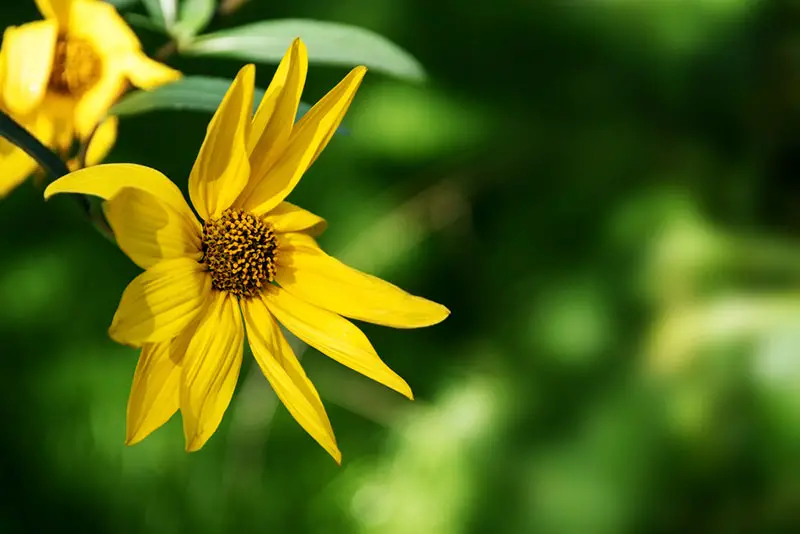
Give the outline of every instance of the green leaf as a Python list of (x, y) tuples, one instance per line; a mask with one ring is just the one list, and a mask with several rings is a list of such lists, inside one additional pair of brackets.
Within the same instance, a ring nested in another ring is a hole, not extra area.
[(173, 29), (173, 33), (180, 42), (185, 42), (191, 39), (206, 27), (213, 17), (216, 7), (216, 0), (183, 0), (180, 5), (179, 15), (178, 20)]
[(424, 79), (425, 73), (419, 62), (407, 52), (384, 37), (366, 29), (337, 23), (297, 19), (286, 19), (259, 22), (201, 36), (180, 50), (188, 55), (233, 57), (240, 60), (269, 63), (278, 63), (295, 37), (301, 37), (309, 49), (309, 59), (310, 63), (348, 66), (365, 65), (371, 69), (402, 78), (418, 81)]
[(172, 28), (175, 22), (177, 10), (177, 0), (142, 0), (150, 16), (150, 19), (157, 25), (169, 30)]
[(119, 10), (125, 9), (133, 5), (140, 0), (105, 0), (109, 3), (115, 6)]
[(146, 16), (136, 13), (126, 13), (123, 18), (132, 26), (146, 29), (158, 33), (166, 33), (165, 28), (161, 26)]
[[(125, 96), (110, 110), (109, 114), (123, 116), (136, 115), (158, 110), (184, 110), (214, 113), (232, 82), (231, 79), (200, 76), (187, 76), (175, 82), (147, 91), (140, 90), (131, 92)], [(256, 87), (254, 102), (254, 109), (263, 97), (264, 90)], [(298, 112), (298, 117), (309, 110), (309, 105), (301, 102)]]

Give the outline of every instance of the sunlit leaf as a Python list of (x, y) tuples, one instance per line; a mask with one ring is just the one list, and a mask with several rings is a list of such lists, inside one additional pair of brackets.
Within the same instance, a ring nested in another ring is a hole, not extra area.
[(167, 29), (171, 29), (175, 22), (177, 13), (177, 0), (142, 0), (149, 14), (151, 19), (155, 24)]
[(256, 62), (278, 63), (295, 37), (303, 38), (309, 50), (310, 63), (348, 66), (365, 65), (370, 69), (410, 80), (422, 80), (425, 76), (424, 70), (418, 61), (407, 52), (384, 37), (366, 29), (337, 23), (297, 19), (285, 19), (259, 22), (213, 33), (202, 36), (180, 50), (187, 55), (221, 56)]
[[(147, 91), (134, 91), (125, 96), (111, 109), (110, 114), (122, 116), (140, 114), (158, 110), (184, 110), (206, 112), (211, 113), (215, 112), (232, 81), (230, 79), (200, 76), (187, 76), (175, 82)], [(264, 93), (263, 89), (256, 88), (254, 102), (254, 108), (259, 103)], [(310, 106), (302, 102), (298, 111), (298, 116), (304, 114)]]
[(181, 40), (187, 40), (192, 38), (205, 28), (211, 20), (214, 14), (216, 6), (216, 0), (183, 0), (180, 5), (178, 20), (173, 29), (173, 33)]

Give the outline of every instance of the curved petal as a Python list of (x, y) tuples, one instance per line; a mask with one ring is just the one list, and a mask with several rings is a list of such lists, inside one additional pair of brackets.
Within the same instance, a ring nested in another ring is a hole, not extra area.
[(308, 61), (307, 49), (298, 37), (292, 44), (280, 63), (276, 72), (257, 110), (252, 123), (252, 130), (248, 145), (248, 152), (250, 156), (251, 173), (248, 185), (242, 193), (240, 198), (247, 198), (256, 184), (262, 179), (284, 149), (291, 135), (307, 73)]
[(140, 40), (119, 14), (114, 6), (106, 2), (93, 0), (73, 0), (70, 12), (68, 34), (73, 37), (83, 38), (90, 42), (98, 53), (105, 58), (110, 59), (122, 53), (141, 49)]
[(74, 115), (76, 135), (83, 140), (87, 138), (104, 118), (111, 107), (125, 90), (126, 79), (118, 66), (109, 65), (107, 61), (103, 68), (103, 73), (99, 81), (81, 97), (76, 106)]
[(282, 287), (297, 297), (323, 308), (354, 319), (397, 328), (415, 328), (429, 326), (443, 321), (450, 313), (446, 307), (432, 301), (410, 294), (390, 283), (350, 267), (323, 252), (310, 237), (301, 234), (286, 234), (278, 237), (279, 250), (276, 280)]
[(125, 72), (132, 84), (140, 88), (147, 90), (178, 80), (182, 76), (181, 72), (171, 68), (164, 64), (154, 60), (139, 52), (129, 54), (125, 60)]
[(190, 258), (179, 258), (160, 262), (135, 278), (125, 289), (109, 330), (109, 335), (119, 343), (137, 347), (147, 343), (158, 343), (174, 338), (189, 325), (211, 296), (211, 280), (203, 266)]
[(104, 164), (75, 171), (54, 181), (45, 190), (44, 195), (45, 201), (56, 194), (69, 193), (75, 193), (95, 196), (107, 200), (118, 194), (123, 188), (135, 188), (151, 194), (181, 213), (200, 231), (200, 226), (184, 199), (180, 189), (163, 174), (155, 170), (144, 166), (133, 164)]
[(413, 395), (407, 383), (381, 360), (363, 332), (344, 318), (300, 300), (284, 290), (275, 286), (270, 286), (263, 292), (262, 297), (270, 311), (282, 324), (299, 338), (326, 355), (346, 366), (404, 395), (413, 400)]
[(140, 267), (147, 269), (164, 260), (186, 257), (198, 263), (202, 257), (200, 232), (184, 216), (169, 205), (151, 194), (139, 189), (125, 188), (105, 203), (104, 211), (120, 249)]
[(327, 227), (327, 222), (322, 218), (310, 212), (288, 202), (282, 202), (272, 210), (263, 218), (264, 222), (268, 223), (276, 233), (302, 232), (315, 236), (321, 235)]
[(315, 388), (305, 373), (287, 341), (261, 299), (251, 299), (241, 303), (249, 343), (256, 361), (278, 397), (298, 423), (341, 465), (341, 453), (337, 445), (333, 431), (321, 400)]
[(180, 405), (183, 418), (186, 448), (189, 452), (199, 450), (217, 429), (233, 395), (241, 366), (243, 349), (244, 332), (240, 310), (236, 298), (220, 291), (205, 310), (196, 330), (189, 341), (184, 361), (180, 393)]
[(101, 123), (91, 138), (88, 145), (85, 160), (86, 166), (93, 166), (102, 162), (113, 147), (117, 139), (118, 127), (118, 117), (109, 117)]
[(203, 219), (217, 216), (231, 205), (246, 185), (250, 171), (246, 148), (247, 136), (252, 109), (255, 69), (253, 65), (246, 65), (239, 72), (223, 99), (208, 127), (207, 133), (189, 177), (189, 191), (191, 200), (195, 208)]
[(293, 129), (288, 144), (268, 173), (253, 184), (247, 197), (239, 200), (244, 209), (259, 214), (265, 214), (283, 201), (294, 188), (304, 173), (324, 148), (340, 124), (366, 72), (366, 67), (356, 67), (333, 89), (305, 114)]
[(144, 345), (134, 375), (127, 407), (126, 428), (126, 445), (133, 445), (141, 441), (151, 433), (166, 423), (179, 408), (179, 399), (181, 368), (180, 363), (183, 355), (174, 350), (175, 340), (171, 340), (160, 343)]
[(55, 19), (59, 25), (65, 28), (68, 26), (69, 16), (73, 2), (73, 0), (34, 0), (40, 13), (47, 19)]
[(53, 66), (58, 27), (57, 22), (50, 20), (42, 20), (6, 29), (3, 38), (4, 76), (2, 88), (2, 97), (9, 110), (14, 114), (25, 115), (36, 109), (41, 103), (46, 93)]

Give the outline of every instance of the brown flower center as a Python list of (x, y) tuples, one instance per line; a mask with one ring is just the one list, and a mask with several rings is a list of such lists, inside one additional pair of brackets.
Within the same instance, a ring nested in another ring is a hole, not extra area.
[(200, 261), (206, 265), (211, 275), (212, 287), (219, 291), (225, 291), (243, 298), (251, 298), (259, 294), (263, 286), (274, 279), (277, 244), (276, 237), (271, 227), (256, 216), (239, 209), (227, 209), (219, 218), (206, 220), (203, 229), (202, 245), (203, 259)]
[(100, 79), (102, 72), (102, 60), (93, 47), (88, 41), (77, 38), (67, 38), (62, 36), (57, 39), (51, 75), (49, 82), (49, 87), (52, 91), (67, 96), (80, 97), (95, 85)]

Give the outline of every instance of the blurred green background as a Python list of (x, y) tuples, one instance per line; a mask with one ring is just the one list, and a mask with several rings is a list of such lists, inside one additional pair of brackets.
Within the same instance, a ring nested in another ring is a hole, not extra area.
[[(105, 333), (122, 291), (138, 269), (86, 222), (68, 197), (42, 203), (40, 190), (29, 181), (0, 203), (0, 331), (3, 356), (0, 528), (4, 532), (222, 532), (434, 534), (483, 533), (603, 534), (648, 532), (759, 533), (800, 531), (800, 27), (798, 3), (764, 0), (523, 2), (252, 0), (231, 16), (215, 20), (212, 30), (267, 18), (300, 17), (359, 24), (387, 36), (421, 59), (431, 79), (420, 86), (369, 73), (345, 121), (349, 134), (336, 138), (289, 199), (330, 221), (322, 245), (355, 266), (449, 306), (453, 316), (437, 327), (408, 331), (363, 326), (379, 353), (416, 391), (413, 403), (308, 349), (302, 361), (325, 402), (345, 459), (339, 468), (291, 418), (249, 361), (220, 430), (199, 453), (185, 454), (179, 417), (135, 447), (124, 447), (125, 406), (137, 353), (110, 341)], [(108, 161), (133, 161), (161, 169), (183, 187), (210, 117), (201, 113), (159, 112), (121, 120), (120, 139)], [(233, 76), (240, 66), (236, 61), (173, 57), (170, 63), (188, 73)], [(314, 102), (341, 78), (347, 69), (312, 67), (304, 100)], [(4, 26), (37, 18), (33, 2), (4, 2), (0, 14)], [(165, 43), (162, 36), (137, 29), (150, 53)], [(258, 66), (258, 83), (266, 87), (275, 67)]]

